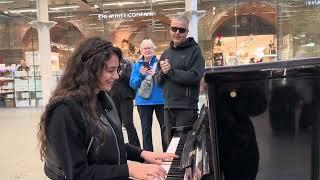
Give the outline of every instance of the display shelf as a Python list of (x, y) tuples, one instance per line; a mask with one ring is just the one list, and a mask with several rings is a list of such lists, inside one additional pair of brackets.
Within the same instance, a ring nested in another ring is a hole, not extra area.
[(15, 104), (14, 97), (14, 78), (10, 77), (0, 77), (0, 107), (14, 107), (14, 102)]
[[(12, 68), (11, 72), (0, 73), (0, 107), (7, 107), (7, 103), (11, 107), (19, 107), (38, 106), (42, 106), (43, 102), (42, 97), (41, 78), (40, 67), (40, 57), (38, 51), (26, 51), (25, 56), (26, 64), (30, 65), (29, 67), (29, 71), (16, 71), (16, 68)], [(51, 52), (51, 61), (52, 79), (54, 83), (58, 82), (61, 76), (62, 72), (59, 68), (59, 53)]]
[(38, 94), (41, 92), (41, 80), (39, 79), (35, 79), (34, 76), (16, 76), (14, 80), (15, 82), (15, 99), (16, 107), (38, 106), (42, 104), (38, 101), (41, 99), (41, 96), (37, 95), (39, 96), (35, 95)]

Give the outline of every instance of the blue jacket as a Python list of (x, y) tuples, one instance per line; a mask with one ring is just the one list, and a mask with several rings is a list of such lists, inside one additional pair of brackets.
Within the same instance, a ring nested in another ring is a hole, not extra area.
[[(135, 99), (136, 105), (155, 105), (164, 104), (164, 101), (163, 92), (162, 88), (157, 85), (154, 80), (153, 85), (153, 87), (151, 95), (148, 99), (143, 98), (138, 95), (138, 93), (136, 93)], [(130, 86), (137, 92), (139, 87), (140, 87), (142, 80), (144, 80), (145, 76), (140, 73), (140, 69), (143, 65), (144, 59), (143, 56), (139, 61), (133, 64), (130, 80)], [(151, 60), (150, 67), (152, 68), (154, 64), (154, 63), (158, 62), (158, 58), (157, 60), (156, 56), (153, 56)]]

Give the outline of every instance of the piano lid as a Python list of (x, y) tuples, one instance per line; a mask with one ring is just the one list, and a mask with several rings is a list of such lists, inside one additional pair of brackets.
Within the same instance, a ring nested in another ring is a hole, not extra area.
[(320, 75), (320, 58), (311, 58), (307, 59), (292, 60), (284, 61), (280, 61), (265, 63), (252, 64), (233, 66), (222, 66), (216, 67), (206, 68), (204, 77), (206, 83), (210, 79), (214, 78), (215, 80), (222, 81), (256, 80), (263, 79), (268, 79), (289, 77), (304, 76), (309, 76)]

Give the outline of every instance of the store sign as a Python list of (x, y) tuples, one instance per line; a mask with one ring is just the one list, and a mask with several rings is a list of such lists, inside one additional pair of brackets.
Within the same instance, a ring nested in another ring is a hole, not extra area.
[(156, 14), (157, 13), (153, 11), (149, 11), (147, 12), (135, 12), (123, 13), (107, 14), (98, 14), (98, 18), (99, 20), (104, 19), (109, 19), (126, 18), (143, 17), (155, 16)]
[(311, 6), (320, 5), (320, 0), (308, 0), (305, 2), (306, 6)]

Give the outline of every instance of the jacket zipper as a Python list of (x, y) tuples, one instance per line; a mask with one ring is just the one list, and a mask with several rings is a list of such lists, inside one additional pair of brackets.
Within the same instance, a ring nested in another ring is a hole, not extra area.
[[(118, 142), (118, 139), (112, 126), (109, 124), (110, 127), (115, 138), (117, 146), (118, 158), (118, 165), (120, 165), (120, 150)], [(105, 108), (105, 112), (108, 113), (108, 112)]]
[[(169, 88), (168, 88), (168, 91), (169, 93), (168, 94), (169, 94), (168, 100), (170, 101), (168, 102), (168, 108), (170, 109), (171, 108), (170, 106), (171, 106), (171, 98), (170, 98), (171, 97), (171, 78), (168, 79), (169, 80)], [(171, 67), (172, 68), (172, 67)], [(172, 69), (171, 70), (172, 70)]]
[(118, 165), (120, 165), (120, 150), (117, 137), (114, 130), (112, 126), (110, 126), (114, 135), (116, 142), (117, 146), (118, 158)]

